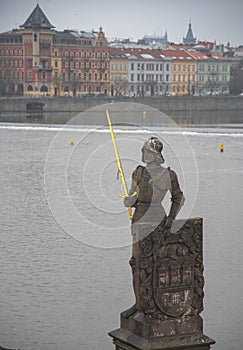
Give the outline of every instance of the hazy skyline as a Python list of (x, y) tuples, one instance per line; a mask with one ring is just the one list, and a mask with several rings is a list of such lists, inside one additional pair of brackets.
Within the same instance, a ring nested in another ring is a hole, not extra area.
[(38, 0), (26, 0), (22, 2), (18, 0), (0, 0), (0, 32), (7, 31), (22, 25), (38, 3), (50, 22), (54, 25), (56, 30), (73, 29), (89, 31), (93, 29), (97, 31), (101, 25), (108, 39), (117, 38), (131, 38), (135, 40), (141, 38), (145, 35), (163, 35), (167, 29), (169, 41), (177, 43), (182, 42), (183, 38), (186, 34), (190, 20), (191, 20), (193, 33), (197, 40), (201, 40), (216, 41), (218, 44), (230, 42), (231, 45), (243, 45), (243, 35), (242, 22), (243, 4), (242, 0), (233, 0), (229, 1), (223, 0), (186, 0), (182, 1), (178, 0), (171, 1), (157, 0), (143, 1), (145, 0), (125, 0), (116, 2), (109, 0), (105, 0), (101, 1), (95, 0), (84, 1), (80, 0)]

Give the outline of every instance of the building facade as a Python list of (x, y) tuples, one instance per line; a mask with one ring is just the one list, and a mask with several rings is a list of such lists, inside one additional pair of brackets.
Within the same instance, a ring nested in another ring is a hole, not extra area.
[(172, 95), (192, 95), (195, 93), (197, 80), (197, 62), (187, 51), (183, 50), (163, 50), (163, 53), (168, 56), (172, 59)]
[(216, 95), (229, 94), (230, 78), (230, 70), (231, 60), (225, 57), (216, 55), (207, 51), (199, 51), (192, 49), (188, 50), (180, 49), (175, 49), (171, 50), (163, 50), (164, 54), (172, 58), (172, 95)]
[(129, 95), (128, 74), (128, 58), (124, 51), (126, 51), (124, 49), (110, 48), (110, 90), (111, 96), (127, 96)]
[[(170, 49), (153, 48), (133, 47), (116, 47), (110, 46), (101, 27), (96, 31), (91, 32), (71, 30), (56, 31), (38, 4), (21, 27), (0, 34), (0, 95), (55, 96), (105, 95), (118, 96), (138, 96), (189, 95), (228, 94), (230, 83), (230, 69), (231, 59), (219, 54), (216, 45), (202, 44), (194, 45), (196, 40), (193, 35), (190, 22), (187, 35), (184, 41), (186, 45), (170, 45)], [(164, 38), (167, 40), (167, 33)]]
[(110, 94), (110, 87), (109, 44), (101, 27), (98, 32), (72, 31), (73, 30), (56, 31), (41, 9), (38, 4), (31, 14), (20, 28), (0, 34), (0, 94), (7, 94), (16, 95), (20, 94), (33, 96), (40, 95), (61, 96), (65, 95), (74, 96), (78, 94)]
[(152, 49), (137, 49), (123, 49), (123, 53), (126, 55), (128, 62), (128, 80), (129, 96), (139, 97), (148, 96), (159, 96), (166, 95), (171, 93), (172, 71), (172, 61), (170, 57), (166, 57), (160, 50)]

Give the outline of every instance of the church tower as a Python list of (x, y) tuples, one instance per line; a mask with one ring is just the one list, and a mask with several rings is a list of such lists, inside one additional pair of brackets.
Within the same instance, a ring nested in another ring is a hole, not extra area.
[(193, 34), (191, 26), (191, 20), (189, 23), (189, 27), (185, 38), (183, 38), (183, 44), (188, 45), (194, 45), (196, 42), (196, 37), (193, 36)]

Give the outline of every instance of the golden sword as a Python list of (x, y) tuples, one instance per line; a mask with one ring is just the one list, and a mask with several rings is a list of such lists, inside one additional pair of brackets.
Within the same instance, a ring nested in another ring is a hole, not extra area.
[[(108, 110), (106, 110), (106, 114), (109, 126), (113, 144), (117, 162), (118, 168), (121, 178), (125, 194), (125, 196), (126, 197), (130, 197), (136, 195), (136, 192), (131, 195), (129, 195), (126, 181), (120, 158), (118, 150), (114, 133)], [(132, 221), (133, 214), (132, 213), (132, 208), (130, 207), (128, 207), (129, 216)], [(124, 197), (124, 196), (120, 195), (118, 196), (123, 197)]]

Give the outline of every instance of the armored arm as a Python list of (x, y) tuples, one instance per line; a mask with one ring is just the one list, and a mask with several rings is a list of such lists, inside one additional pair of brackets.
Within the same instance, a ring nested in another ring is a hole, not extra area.
[(129, 196), (124, 198), (124, 205), (127, 207), (136, 207), (136, 205), (138, 197), (138, 184), (141, 178), (142, 171), (143, 167), (141, 166), (139, 166), (133, 171), (132, 176), (132, 182), (131, 187), (129, 191)]
[(171, 170), (169, 170), (170, 174), (171, 186), (170, 185), (171, 199), (171, 206), (170, 210), (166, 224), (167, 227), (171, 227), (172, 224), (181, 208), (185, 201), (185, 197), (184, 197), (183, 193), (180, 188), (177, 176), (175, 172)]

